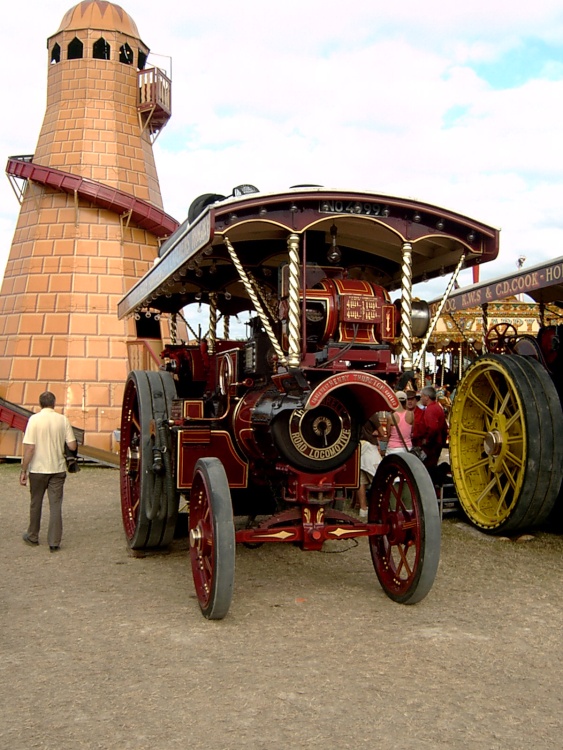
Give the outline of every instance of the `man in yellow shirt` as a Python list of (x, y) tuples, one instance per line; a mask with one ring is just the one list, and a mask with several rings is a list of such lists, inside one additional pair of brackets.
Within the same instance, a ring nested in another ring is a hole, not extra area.
[(73, 430), (67, 417), (54, 411), (55, 395), (47, 390), (39, 398), (41, 411), (31, 416), (28, 422), (23, 439), (24, 449), (20, 478), (20, 485), (26, 486), (29, 471), (31, 501), (30, 506), (30, 523), (27, 532), (23, 534), (23, 540), (28, 544), (34, 546), (38, 545), (43, 499), (46, 491), (48, 495), (50, 508), (48, 534), (48, 542), (51, 552), (59, 551), (62, 534), (62, 510), (63, 492), (66, 475), (66, 466), (64, 454), (65, 441), (72, 452), (78, 448)]

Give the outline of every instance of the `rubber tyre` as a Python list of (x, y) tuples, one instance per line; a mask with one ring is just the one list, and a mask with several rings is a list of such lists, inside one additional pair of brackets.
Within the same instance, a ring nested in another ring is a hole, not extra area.
[(188, 221), (191, 225), (208, 205), (225, 200), (225, 196), (218, 194), (206, 193), (199, 196), (192, 201), (188, 210)]
[(213, 457), (199, 459), (196, 464), (190, 497), (189, 535), (190, 541), (190, 556), (195, 589), (202, 614), (208, 619), (223, 619), (228, 611), (233, 597), (235, 562), (235, 529), (230, 491), (225, 470), (220, 460)]
[(422, 600), (432, 588), (436, 575), (440, 556), (441, 536), (441, 527), (435, 490), (427, 470), (416, 456), (406, 453), (386, 455), (378, 466), (368, 497), (368, 523), (384, 523), (388, 528), (385, 534), (369, 537), (371, 556), (378, 579), (386, 595), (394, 601), (404, 604), (414, 604)]

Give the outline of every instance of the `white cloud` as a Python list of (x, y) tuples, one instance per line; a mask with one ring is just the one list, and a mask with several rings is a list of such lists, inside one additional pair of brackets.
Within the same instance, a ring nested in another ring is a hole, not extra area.
[[(154, 146), (165, 209), (182, 221), (193, 198), (204, 192), (228, 193), (237, 184), (248, 181), (267, 191), (302, 183), (361, 188), (410, 196), (437, 203), (502, 228), (500, 259), (480, 272), (486, 278), (514, 270), (514, 258), (523, 253), (530, 263), (563, 254), (563, 221), (560, 216), (563, 179), (559, 102), (563, 101), (562, 61), (546, 60), (541, 78), (508, 90), (495, 90), (475, 72), (480, 63), (492, 64), (534, 35), (552, 44), (563, 41), (563, 9), (559, 0), (539, 0), (532, 5), (517, 5), (507, 0), (478, 0), (464, 4), (435, 0), (389, 4), (374, 0), (354, 0), (347, 4), (329, 4), (320, 0), (289, 0), (277, 8), (252, 0), (237, 4), (223, 0), (208, 4), (136, 1), (122, 4), (135, 20), (144, 41), (159, 55), (172, 56), (173, 117)], [(70, 3), (58, 0), (46, 4), (31, 0), (4, 9), (4, 60), (11, 74), (3, 79), (4, 101), (11, 103), (0, 127), (0, 156), (32, 153), (39, 135), (46, 99), (47, 37), (55, 32)], [(0, 182), (0, 274), (7, 258), (19, 208), (6, 178)], [(154, 59), (169, 70), (165, 56)]]

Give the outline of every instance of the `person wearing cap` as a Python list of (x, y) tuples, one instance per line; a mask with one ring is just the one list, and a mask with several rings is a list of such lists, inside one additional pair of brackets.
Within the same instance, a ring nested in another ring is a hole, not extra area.
[(395, 393), (400, 405), (397, 410), (388, 413), (387, 420), (387, 434), (388, 438), (386, 455), (397, 453), (404, 453), (408, 452), (412, 445), (411, 438), (412, 427), (414, 420), (413, 412), (407, 408), (407, 392), (400, 390)]

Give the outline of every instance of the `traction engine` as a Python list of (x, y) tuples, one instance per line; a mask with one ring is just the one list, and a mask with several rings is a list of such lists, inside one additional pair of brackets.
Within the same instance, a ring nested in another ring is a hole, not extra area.
[[(511, 288), (526, 275), (535, 286), (525, 290), (540, 302), (541, 324), (537, 335), (519, 334), (512, 323), (498, 323), (486, 328), (485, 345), (487, 353), (477, 359), (467, 370), (458, 386), (451, 413), (450, 450), (453, 477), (462, 509), (470, 522), (485, 533), (509, 535), (542, 527), (554, 530), (561, 527), (563, 503), (561, 488), (563, 460), (563, 407), (563, 326), (559, 323), (550, 324), (543, 321), (546, 298), (560, 307), (560, 289), (548, 281), (561, 266), (560, 259), (490, 283), (492, 289)], [(552, 314), (555, 321), (561, 320), (560, 313)]]
[[(399, 603), (414, 603), (426, 596), (434, 580), (439, 558), (440, 528), (434, 487), (423, 464), (412, 454), (387, 455), (379, 464), (369, 494), (367, 522), (342, 509), (342, 496), (358, 487), (360, 471), (360, 431), (372, 414), (396, 409), (398, 404), (393, 387), (412, 375), (412, 339), (425, 334), (429, 322), (426, 304), (412, 299), (412, 280), (461, 266), (460, 257), (485, 259), (496, 252), (497, 236), (482, 224), (480, 244), (466, 248), (467, 219), (424, 204), (426, 220), (421, 226), (421, 204), (366, 194), (348, 194), (314, 188), (264, 196), (250, 191), (222, 200), (215, 195), (196, 200), (198, 211), (164, 244), (158, 264), (120, 301), (119, 316), (157, 313), (170, 322), (170, 342), (163, 347), (159, 369), (131, 371), (125, 387), (121, 429), (121, 495), (124, 528), (129, 545), (138, 550), (168, 546), (186, 518), (194, 586), (203, 615), (211, 619), (223, 618), (231, 605), (237, 542), (252, 547), (274, 542), (295, 544), (304, 550), (320, 550), (326, 542), (367, 537), (376, 574), (385, 593)], [(197, 337), (183, 308), (201, 300), (209, 306), (208, 332)], [(248, 336), (242, 339), (230, 336), (231, 317), (249, 311)], [(434, 227), (446, 214), (451, 224), (447, 232)], [(182, 322), (194, 339), (177, 340)], [(401, 287), (401, 299), (392, 304), (389, 289)], [(414, 239), (420, 243), (413, 262)]]

